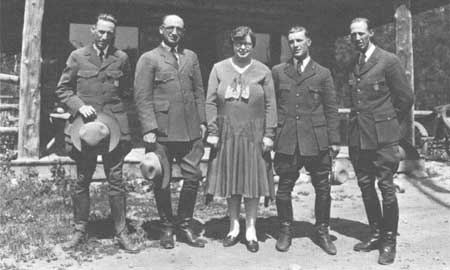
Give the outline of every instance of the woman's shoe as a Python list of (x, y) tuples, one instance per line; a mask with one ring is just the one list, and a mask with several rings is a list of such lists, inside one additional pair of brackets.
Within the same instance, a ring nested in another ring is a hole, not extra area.
[(258, 242), (254, 240), (249, 240), (251, 241), (246, 240), (245, 243), (246, 246), (248, 251), (255, 253), (256, 252), (259, 250), (259, 246)]
[(233, 246), (239, 242), (237, 235), (236, 237), (234, 236), (228, 235), (227, 237), (223, 239), (223, 246), (225, 247), (229, 247)]

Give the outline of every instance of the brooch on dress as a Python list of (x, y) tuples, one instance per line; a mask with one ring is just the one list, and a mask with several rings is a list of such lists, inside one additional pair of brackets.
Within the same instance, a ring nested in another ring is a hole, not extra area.
[(236, 77), (235, 77), (230, 85), (228, 85), (226, 90), (225, 93), (225, 99), (233, 99), (238, 100), (242, 98), (243, 99), (248, 100), (249, 98), (249, 86), (247, 82), (243, 79), (241, 75), (240, 75)]

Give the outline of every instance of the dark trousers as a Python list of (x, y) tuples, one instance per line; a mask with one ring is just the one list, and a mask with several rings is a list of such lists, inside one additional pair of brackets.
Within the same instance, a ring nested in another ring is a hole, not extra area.
[[(349, 150), (351, 160), (357, 176), (358, 184), (362, 193), (362, 197), (368, 219), (369, 225), (374, 229), (380, 229), (384, 231), (397, 233), (399, 214), (399, 209), (393, 179), (393, 175), (395, 172), (400, 159), (398, 144), (390, 144), (381, 147), (375, 150), (362, 150), (356, 147), (351, 147)], [(375, 187), (375, 179), (378, 179), (378, 186), (382, 196), (382, 210)]]
[[(122, 176), (122, 170), (124, 162), (124, 158), (131, 149), (129, 141), (121, 141), (118, 146), (111, 152), (102, 155), (104, 170), (108, 184), (109, 184), (108, 191), (113, 219), (115, 219), (115, 227), (116, 233), (120, 233), (125, 227), (125, 216), (124, 209), (126, 191), (125, 188), (125, 181)], [(92, 177), (95, 171), (97, 163), (97, 153), (81, 152), (72, 146), (69, 156), (76, 161), (77, 171), (77, 179), (72, 183), (71, 188), (73, 202), (75, 230), (85, 231), (88, 220), (90, 204), (89, 188), (92, 181)]]
[[(201, 138), (190, 142), (159, 142), (158, 144), (162, 146), (164, 150), (165, 156), (168, 160), (171, 167), (174, 161), (179, 165), (182, 177), (184, 179), (182, 188), (180, 194), (178, 209), (177, 213), (181, 226), (187, 226), (193, 215), (199, 183), (202, 177), (202, 174), (200, 168), (200, 163), (204, 153), (204, 147)], [(170, 185), (164, 188), (163, 189), (160, 181), (155, 186), (154, 190), (157, 209), (160, 216), (162, 226), (167, 227), (174, 227), (174, 221), (172, 211)], [(167, 173), (171, 174), (171, 170), (163, 173)]]
[(281, 223), (289, 223), (293, 220), (291, 196), (295, 183), (299, 176), (299, 170), (303, 167), (311, 174), (311, 181), (315, 190), (315, 211), (316, 225), (329, 225), (331, 201), (330, 191), (331, 187), (329, 179), (329, 173), (331, 165), (330, 159), (328, 151), (321, 151), (317, 156), (302, 156), (297, 149), (294, 155), (289, 155), (276, 153), (274, 161), (275, 170), (280, 177), (276, 197), (278, 216)]

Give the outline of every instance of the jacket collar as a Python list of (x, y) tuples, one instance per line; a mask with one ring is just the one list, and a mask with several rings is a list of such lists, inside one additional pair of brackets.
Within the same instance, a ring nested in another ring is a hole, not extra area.
[(355, 64), (355, 68), (354, 71), (355, 75), (360, 76), (366, 73), (379, 61), (381, 50), (377, 47), (375, 47), (375, 49), (371, 56), (369, 58), (367, 62), (360, 68), (358, 64)]
[(105, 57), (102, 63), (96, 49), (94, 48), (93, 43), (86, 48), (85, 55), (89, 57), (88, 60), (92, 63), (97, 66), (101, 69), (104, 69), (111, 64), (116, 61), (117, 61), (118, 57), (116, 53), (117, 53), (117, 49), (113, 46), (109, 46)]
[(301, 83), (308, 78), (315, 75), (316, 73), (316, 62), (311, 58), (304, 70), (301, 74), (298, 74), (292, 58), (286, 63), (284, 70), (285, 73), (299, 84)]

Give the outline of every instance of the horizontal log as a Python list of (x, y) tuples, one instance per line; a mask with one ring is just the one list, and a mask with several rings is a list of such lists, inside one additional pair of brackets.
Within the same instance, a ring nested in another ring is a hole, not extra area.
[(19, 76), (15, 75), (6, 74), (0, 73), (0, 81), (15, 83), (19, 83)]
[(17, 104), (0, 104), (0, 111), (4, 111), (17, 110), (19, 109), (19, 105)]
[(0, 127), (0, 134), (11, 133), (17, 133), (18, 131), (18, 127)]

